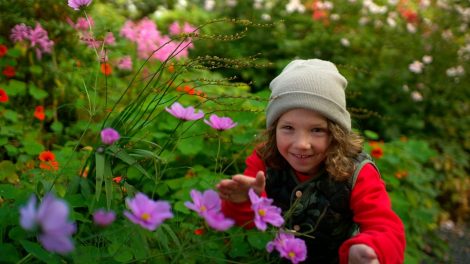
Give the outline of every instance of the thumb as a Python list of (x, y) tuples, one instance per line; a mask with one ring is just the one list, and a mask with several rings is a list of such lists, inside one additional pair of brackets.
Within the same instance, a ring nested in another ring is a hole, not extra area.
[(256, 175), (255, 181), (252, 187), (253, 187), (258, 194), (259, 194), (263, 191), (264, 191), (266, 181), (265, 174), (263, 171), (258, 171), (258, 173)]

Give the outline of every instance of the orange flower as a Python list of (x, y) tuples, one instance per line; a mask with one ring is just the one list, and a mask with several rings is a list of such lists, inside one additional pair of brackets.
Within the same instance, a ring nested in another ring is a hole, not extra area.
[(11, 78), (15, 76), (16, 75), (15, 68), (11, 66), (6, 66), (3, 71), (3, 73), (7, 78)]
[(45, 162), (51, 161), (55, 161), (55, 154), (53, 152), (49, 151), (42, 151), (39, 155), (39, 160)]
[(112, 66), (111, 68), (110, 64), (106, 63), (101, 63), (100, 69), (102, 73), (106, 76), (109, 76), (112, 72)]
[(401, 179), (404, 178), (408, 176), (408, 172), (404, 170), (399, 170), (401, 171), (397, 171), (395, 174), (395, 176), (397, 179)]
[(52, 170), (57, 171), (59, 168), (59, 163), (56, 161), (51, 161), (47, 162), (40, 162), (39, 167), (42, 169), (50, 171)]
[(34, 117), (35, 117), (39, 120), (43, 121), (45, 119), (45, 115), (44, 108), (43, 106), (38, 106), (35, 108)]
[(122, 177), (120, 176), (116, 176), (118, 177), (114, 177), (112, 180), (116, 183), (118, 184), (122, 181)]
[(6, 92), (1, 88), (0, 89), (0, 101), (1, 103), (5, 103), (9, 101), (9, 98)]
[(380, 146), (376, 146), (372, 148), (371, 152), (371, 156), (376, 159), (380, 159), (383, 155), (383, 150)]
[(0, 44), (0, 58), (4, 56), (6, 54), (8, 50), (7, 46), (6, 46), (2, 44)]
[(57, 171), (59, 167), (59, 163), (55, 160), (55, 155), (53, 152), (49, 151), (44, 151), (39, 154), (39, 160), (41, 161), (39, 165), (40, 168), (46, 170), (53, 170)]
[(173, 73), (175, 69), (174, 64), (173, 63), (168, 66), (168, 71), (171, 73)]

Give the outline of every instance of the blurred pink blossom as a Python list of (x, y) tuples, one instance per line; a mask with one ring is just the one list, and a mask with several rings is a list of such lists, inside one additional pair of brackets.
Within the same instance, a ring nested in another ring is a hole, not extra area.
[(93, 220), (96, 225), (104, 227), (110, 225), (115, 220), (116, 216), (114, 212), (115, 211), (107, 211), (103, 209), (97, 209), (93, 214)]
[(194, 108), (194, 107), (190, 106), (186, 108), (183, 107), (180, 103), (176, 102), (172, 104), (170, 108), (165, 108), (167, 112), (168, 112), (175, 117), (186, 121), (192, 120), (196, 120), (201, 118), (205, 115), (204, 114), (200, 109), (197, 113)]
[(45, 195), (42, 201), (36, 209), (36, 198), (33, 194), (25, 206), (20, 208), (20, 224), (23, 229), (30, 231), (38, 229), (40, 232), (38, 236), (38, 240), (44, 247), (48, 251), (62, 254), (71, 253), (74, 249), (74, 245), (71, 236), (76, 230), (75, 224), (68, 221), (69, 213), (69, 209), (67, 204), (62, 200), (49, 193)]
[(68, 0), (68, 5), (75, 10), (77, 10), (77, 11), (84, 7), (89, 6), (92, 1), (93, 0)]
[(124, 70), (132, 70), (133, 65), (132, 61), (131, 56), (127, 55), (119, 59), (117, 66), (119, 69)]
[(307, 248), (304, 240), (297, 238), (291, 234), (285, 233), (281, 231), (277, 235), (275, 239), (267, 244), (266, 248), (268, 252), (272, 252), (275, 248), (279, 252), (281, 257), (284, 258), (289, 259), (292, 263), (296, 264), (305, 260), (307, 256)]
[(422, 62), (415, 60), (414, 62), (409, 65), (409, 67), (408, 67), (411, 72), (418, 74), (422, 73), (424, 66)]

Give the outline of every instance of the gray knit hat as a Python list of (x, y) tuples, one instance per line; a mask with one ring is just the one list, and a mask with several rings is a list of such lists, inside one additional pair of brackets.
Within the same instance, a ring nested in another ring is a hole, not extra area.
[(277, 77), (270, 82), (271, 95), (269, 103), (266, 110), (266, 125), (268, 127), (285, 112), (294, 108), (302, 108), (314, 110), (320, 113), (349, 131), (351, 130), (351, 124), (350, 115), (346, 108), (345, 90), (347, 85), (347, 81), (339, 72), (334, 64), (328, 61), (317, 59), (311, 59), (307, 60), (295, 60), (289, 63)]

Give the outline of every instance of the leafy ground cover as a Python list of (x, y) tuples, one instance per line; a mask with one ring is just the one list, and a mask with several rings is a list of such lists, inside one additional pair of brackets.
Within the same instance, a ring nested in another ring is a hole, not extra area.
[[(264, 122), (263, 110), (268, 96), (267, 83), (290, 59), (318, 57), (338, 62), (340, 71), (348, 77), (349, 107), (358, 130), (367, 140), (366, 149), (375, 159), (386, 183), (395, 209), (405, 223), (407, 235), (406, 263), (439, 262), (448, 259), (449, 252), (446, 241), (434, 235), (442, 221), (464, 222), (469, 210), (469, 119), (468, 115), (470, 42), (468, 34), (469, 4), (464, 2), (436, 1), (193, 1), (61, 1), (49, 0), (33, 4), (25, 0), (0, 1), (0, 193), (0, 254), (6, 263), (48, 262), (128, 262), (189, 263), (230, 261), (244, 263), (276, 262), (265, 248), (276, 237), (278, 227), (270, 225), (267, 230), (247, 230), (229, 225), (217, 212), (217, 199), (209, 192), (219, 180), (243, 169), (244, 158), (261, 139)], [(193, 204), (210, 200), (216, 205), (210, 214), (204, 214)], [(153, 214), (152, 208), (165, 208), (166, 215)], [(90, 4), (75, 10), (68, 2)]]

